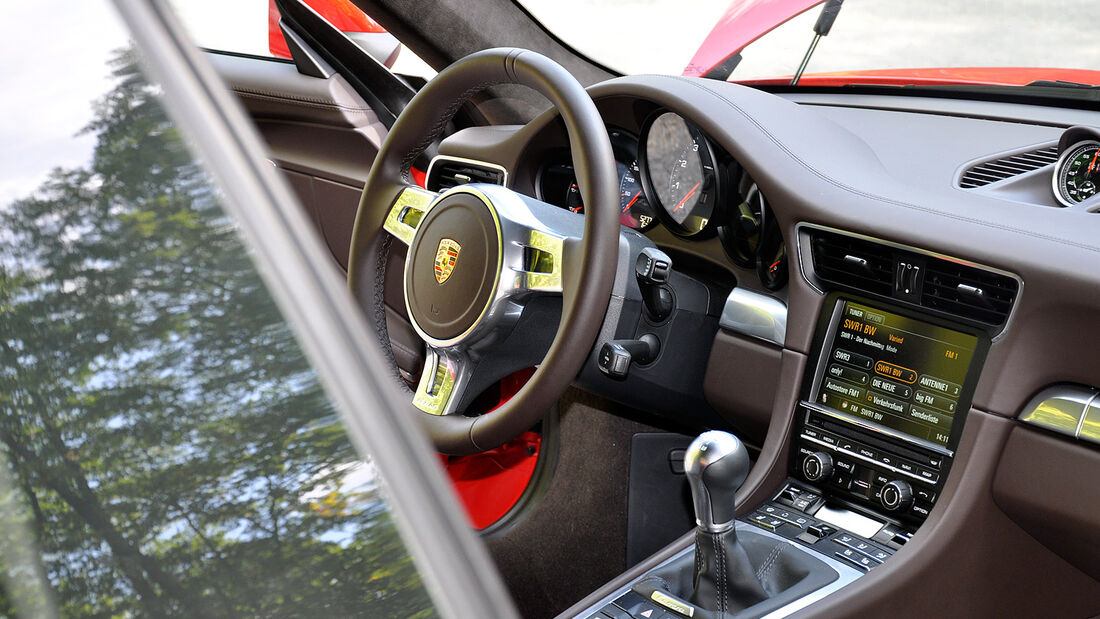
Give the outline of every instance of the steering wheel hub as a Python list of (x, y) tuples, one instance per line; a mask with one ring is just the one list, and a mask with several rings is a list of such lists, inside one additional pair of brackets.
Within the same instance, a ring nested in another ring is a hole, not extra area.
[(411, 242), (404, 273), (406, 308), (414, 329), (428, 342), (438, 346), (453, 345), (464, 339), (476, 329), (490, 309), (501, 278), (503, 241), (500, 222), (496, 212), (486, 196), (471, 188), (461, 187), (452, 190), (438, 199), (421, 221)]

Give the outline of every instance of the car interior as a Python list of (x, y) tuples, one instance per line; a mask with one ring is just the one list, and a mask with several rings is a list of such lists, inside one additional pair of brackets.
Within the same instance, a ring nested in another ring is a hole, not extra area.
[(1095, 164), (1100, 132), (1095, 99), (1069, 104), (1037, 95), (968, 90), (748, 85), (699, 77), (618, 74), (572, 49), (511, 0), (441, 0), (428, 12), (413, 0), (353, 0), (355, 4), (440, 73), (428, 82), (396, 74), (300, 0), (275, 0), (290, 60), (208, 51), (205, 55), (251, 117), (279, 171), (293, 189), (388, 354), (395, 385), (428, 435), (523, 617), (1094, 616), (1100, 606), (1100, 380), (1100, 268), (1100, 199), (1078, 179)]

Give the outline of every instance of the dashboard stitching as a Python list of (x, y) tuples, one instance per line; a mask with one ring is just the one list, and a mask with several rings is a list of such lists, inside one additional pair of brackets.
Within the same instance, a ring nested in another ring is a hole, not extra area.
[(1058, 237), (1032, 232), (1014, 227), (950, 213), (866, 192), (850, 186), (819, 171), (798, 156), (781, 141), (737, 104), (721, 94), (706, 88), (686, 78), (675, 76), (667, 76), (690, 85), (723, 101), (729, 105), (750, 122), (794, 160), (816, 176), (839, 188), (854, 194), (889, 204), (965, 222), (972, 223), (992, 228), (1075, 247), (1100, 254), (1100, 247), (1085, 244)]

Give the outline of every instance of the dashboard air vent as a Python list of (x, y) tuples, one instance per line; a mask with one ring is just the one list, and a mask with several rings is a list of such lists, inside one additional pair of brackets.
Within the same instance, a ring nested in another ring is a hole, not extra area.
[(440, 157), (433, 161), (426, 182), (427, 189), (439, 192), (460, 185), (475, 183), (483, 183), (503, 185), (505, 181), (505, 174), (504, 169), (487, 164), (482, 165), (474, 162)]
[(929, 261), (924, 279), (920, 302), (922, 306), (969, 318), (976, 321), (993, 325), (1003, 324), (1009, 315), (1018, 290), (1018, 282), (1011, 277), (943, 260)]
[(842, 232), (811, 227), (807, 231), (814, 276), (821, 282), (824, 290), (830, 287), (848, 289), (861, 294), (884, 297), (892, 301), (914, 306), (947, 317), (994, 327), (1005, 325), (1019, 291), (1019, 281), (1012, 276), (937, 255), (923, 250)]
[(879, 294), (890, 295), (893, 287), (893, 256), (889, 248), (874, 242), (855, 237), (824, 232), (814, 234), (811, 246), (815, 271), (819, 277), (828, 281)]
[(962, 188), (967, 189), (979, 187), (1002, 180), (1055, 163), (1058, 158), (1058, 148), (1056, 144), (1048, 147), (984, 162), (967, 169), (960, 179), (959, 183)]

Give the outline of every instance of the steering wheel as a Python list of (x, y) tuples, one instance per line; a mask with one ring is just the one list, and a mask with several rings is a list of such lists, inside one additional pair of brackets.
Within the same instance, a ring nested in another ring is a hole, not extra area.
[[(351, 242), (348, 275), (350, 289), (374, 327), (400, 387), (410, 395), (410, 412), (421, 422), (439, 451), (451, 454), (476, 453), (499, 446), (530, 428), (551, 408), (582, 368), (604, 320), (616, 271), (619, 233), (617, 170), (607, 131), (589, 94), (564, 68), (540, 54), (513, 48), (497, 48), (474, 53), (452, 64), (421, 89), (395, 121), (373, 164), (360, 201)], [(460, 185), (436, 195), (412, 184), (410, 170), (414, 161), (438, 136), (463, 103), (476, 93), (497, 84), (522, 84), (542, 94), (556, 107), (569, 134), (572, 158), (586, 212), (580, 216), (497, 185)], [(387, 331), (383, 290), (387, 251), (394, 240), (407, 244), (403, 291), (409, 319), (426, 346), (426, 362), (414, 393), (399, 376)], [(535, 374), (515, 396), (490, 414), (471, 416), (462, 414), (479, 392), (509, 373), (537, 364)]]

